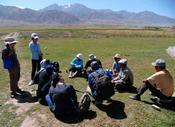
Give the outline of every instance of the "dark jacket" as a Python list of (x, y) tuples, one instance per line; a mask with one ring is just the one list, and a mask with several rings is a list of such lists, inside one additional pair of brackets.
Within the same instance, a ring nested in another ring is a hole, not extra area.
[(100, 68), (102, 68), (102, 64), (100, 60), (96, 59), (92, 59), (94, 60), (89, 60), (86, 62), (85, 69), (88, 69), (88, 67), (91, 67), (91, 63), (94, 61), (95, 61), (99, 64)]

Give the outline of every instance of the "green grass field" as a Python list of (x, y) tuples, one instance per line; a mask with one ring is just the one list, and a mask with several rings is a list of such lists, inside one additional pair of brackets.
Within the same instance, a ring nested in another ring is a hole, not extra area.
[[(20, 42), (17, 46), (17, 52), (20, 60), (22, 77), (19, 85), (24, 89), (29, 91), (31, 90), (35, 90), (36, 86), (26, 86), (30, 80), (31, 63), (30, 65), (30, 53), (28, 48), (28, 44), (30, 40), (30, 34), (33, 30), (38, 33), (40, 37), (40, 43), (44, 54), (44, 58), (59, 62), (66, 82), (72, 83), (76, 89), (84, 91), (86, 88), (87, 84), (86, 80), (81, 78), (69, 79), (65, 71), (69, 68), (69, 63), (76, 54), (80, 52), (84, 54), (84, 61), (88, 60), (88, 55), (93, 52), (102, 62), (104, 69), (111, 69), (113, 57), (116, 53), (120, 53), (122, 57), (128, 59), (128, 65), (134, 73), (134, 86), (139, 87), (143, 79), (154, 73), (154, 69), (151, 65), (151, 62), (158, 58), (162, 58), (166, 60), (168, 69), (175, 79), (175, 70), (174, 61), (167, 55), (166, 50), (169, 46), (174, 46), (175, 38), (175, 31), (168, 29), (151, 30), (123, 29), (86, 29), (80, 28), (72, 29), (74, 28), (66, 29), (46, 28), (40, 29), (29, 28), (31, 29), (23, 28), (15, 28), (10, 30), (11, 29), (0, 30), (0, 34), (3, 35), (13, 32), (20, 32)], [(16, 110), (21, 106), (7, 103), (9, 100), (9, 83), (8, 73), (0, 66), (0, 90), (1, 88), (0, 97), (0, 127), (2, 126), (17, 127), (21, 125), (23, 121), (30, 117), (30, 120), (37, 121), (36, 123), (41, 127), (50, 126), (79, 126), (102, 127), (100, 126), (109, 127), (124, 127), (128, 126), (133, 127), (171, 127), (175, 126), (175, 112), (167, 109), (163, 109), (160, 111), (155, 110), (148, 104), (131, 100), (127, 97), (133, 94), (131, 93), (116, 93), (112, 98), (117, 101), (112, 105), (107, 105), (106, 102), (102, 110), (91, 104), (90, 110), (92, 110), (90, 117), (86, 117), (82, 120), (71, 124), (57, 120), (50, 112), (48, 108), (37, 103), (28, 110), (20, 114), (16, 113)], [(148, 102), (152, 101), (148, 98), (152, 97), (147, 92), (143, 95), (142, 99)], [(1, 49), (4, 45), (1, 41), (0, 45)], [(79, 98), (82, 94), (77, 93)]]

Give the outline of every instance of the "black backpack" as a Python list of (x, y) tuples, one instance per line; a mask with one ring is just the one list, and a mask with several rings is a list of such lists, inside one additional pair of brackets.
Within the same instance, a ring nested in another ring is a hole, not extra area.
[(64, 116), (76, 114), (77, 112), (78, 105), (76, 93), (72, 85), (68, 84), (64, 84), (66, 85), (60, 85), (56, 86), (56, 88), (51, 87), (49, 93), (51, 96), (53, 100), (56, 105), (56, 107), (54, 113), (57, 116), (62, 116), (62, 115)]
[(106, 100), (110, 98), (110, 97), (114, 95), (115, 91), (114, 90), (113, 84), (111, 82), (111, 78), (104, 73), (101, 74), (97, 72), (93, 72), (92, 74), (94, 77), (96, 81), (95, 82), (95, 86), (97, 94), (98, 95), (94, 98), (97, 100)]

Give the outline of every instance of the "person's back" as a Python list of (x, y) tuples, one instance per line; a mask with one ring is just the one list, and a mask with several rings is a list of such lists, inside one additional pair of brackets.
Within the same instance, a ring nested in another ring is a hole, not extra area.
[(38, 98), (42, 98), (43, 99), (48, 92), (51, 85), (52, 80), (53, 68), (52, 67), (48, 67), (45, 69), (41, 70), (41, 72), (39, 74), (39, 79), (37, 91), (37, 96)]
[(95, 99), (96, 100), (100, 102), (103, 102), (101, 101), (106, 100), (110, 98), (114, 93), (114, 89), (112, 84), (111, 83), (111, 77), (107, 75), (105, 71), (97, 66), (98, 64), (97, 62), (93, 62), (92, 65), (91, 65), (94, 71), (90, 75), (89, 73), (88, 79), (88, 83), (91, 91), (88, 91), (89, 88), (87, 88), (87, 91), (90, 92)]
[(77, 101), (77, 97), (74, 89), (72, 85), (68, 84), (64, 84), (66, 83), (62, 84), (57, 84), (56, 87), (51, 86), (50, 91), (49, 89), (49, 94), (52, 98), (56, 106), (54, 111), (55, 115), (70, 115), (76, 113), (78, 105)]

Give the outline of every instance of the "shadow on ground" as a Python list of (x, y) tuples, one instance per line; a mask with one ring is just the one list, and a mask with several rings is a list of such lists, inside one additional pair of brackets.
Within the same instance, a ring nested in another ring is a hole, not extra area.
[(99, 109), (105, 112), (106, 112), (107, 115), (112, 118), (117, 119), (123, 119), (127, 118), (127, 116), (125, 112), (124, 113), (125, 104), (122, 102), (114, 100), (110, 100), (110, 101), (107, 105), (103, 104), (98, 106)]
[(97, 116), (96, 112), (95, 112), (91, 110), (88, 111), (88, 112), (80, 116), (76, 115), (72, 116), (55, 116), (57, 119), (65, 123), (74, 124), (78, 123), (84, 120), (85, 119), (89, 119), (89, 120), (93, 119)]
[(134, 86), (126, 87), (120, 86), (116, 86), (115, 91), (121, 93), (126, 93), (124, 92), (131, 93), (137, 93), (137, 88)]
[(170, 111), (175, 111), (175, 98), (174, 96), (173, 99), (174, 101), (165, 103), (161, 103), (155, 100), (152, 100), (152, 102), (148, 101), (141, 101), (144, 103), (149, 105), (153, 105), (153, 104), (158, 106), (159, 107), (163, 109), (172, 110)]
[(38, 98), (36, 96), (32, 96), (30, 92), (26, 91), (23, 91), (22, 94), (19, 95), (14, 98), (18, 100), (18, 103), (24, 103), (28, 102), (29, 103), (33, 103), (38, 101)]

